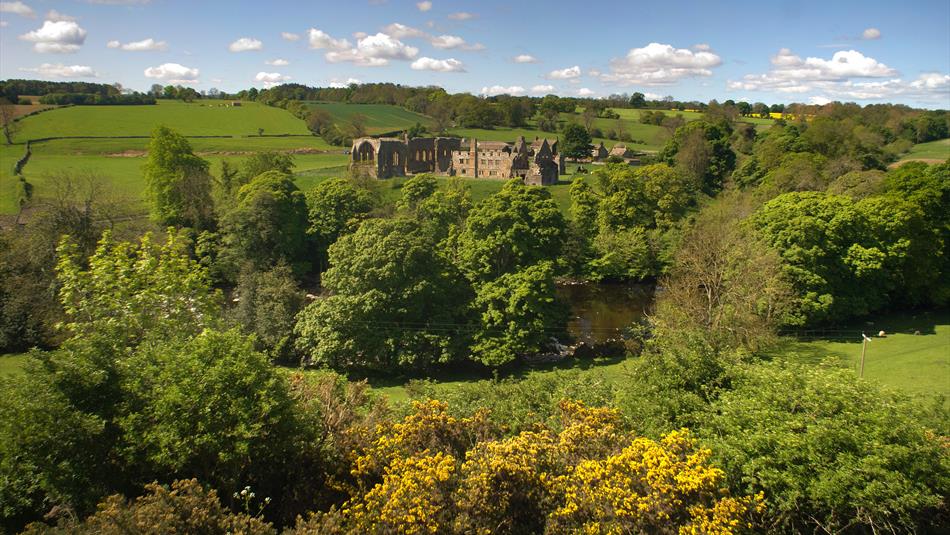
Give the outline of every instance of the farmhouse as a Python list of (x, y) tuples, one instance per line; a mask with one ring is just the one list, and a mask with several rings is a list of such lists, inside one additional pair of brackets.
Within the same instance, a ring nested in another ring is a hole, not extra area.
[(592, 161), (597, 162), (606, 160), (609, 155), (609, 153), (604, 144), (602, 140), (599, 145), (592, 149)]
[(430, 173), (438, 175), (504, 179), (519, 178), (532, 185), (548, 185), (557, 183), (559, 175), (564, 172), (564, 161), (558, 150), (558, 141), (537, 138), (529, 144), (522, 136), (513, 143), (442, 137), (409, 139), (405, 136), (401, 138), (360, 138), (353, 141), (350, 166), (376, 178), (382, 179), (421, 173)]

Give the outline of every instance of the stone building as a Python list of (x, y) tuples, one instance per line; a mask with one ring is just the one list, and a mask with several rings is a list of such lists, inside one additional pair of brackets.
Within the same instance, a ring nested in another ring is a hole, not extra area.
[(609, 155), (609, 153), (604, 144), (602, 140), (599, 145), (592, 149), (591, 161), (597, 162), (606, 160)]
[(615, 156), (626, 159), (633, 158), (636, 154), (628, 148), (622, 143), (616, 143), (611, 149), (608, 156)]
[(382, 179), (421, 173), (431, 173), (436, 175), (502, 179), (521, 178), (528, 184), (548, 185), (557, 183), (559, 175), (564, 172), (564, 161), (557, 149), (559, 141), (536, 138), (530, 145), (522, 136), (513, 143), (471, 140), (444, 137), (407, 139), (403, 138), (361, 138), (354, 140), (351, 152), (351, 167), (375, 178)]

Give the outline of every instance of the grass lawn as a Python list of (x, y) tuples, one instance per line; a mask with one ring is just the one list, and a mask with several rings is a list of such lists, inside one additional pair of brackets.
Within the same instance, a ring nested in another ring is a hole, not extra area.
[(900, 162), (916, 160), (924, 160), (933, 163), (940, 163), (950, 158), (950, 138), (914, 145), (908, 153), (901, 157)]
[[(839, 331), (820, 333), (820, 337), (810, 341), (789, 340), (772, 353), (791, 359), (811, 363), (817, 363), (829, 358), (849, 366), (857, 372), (862, 348), (861, 331), (865, 332), (872, 338), (867, 347), (864, 376), (888, 386), (913, 394), (940, 394), (950, 398), (950, 312), (943, 311), (906, 315), (884, 316), (873, 321), (874, 325), (860, 324), (844, 328)], [(881, 329), (888, 333), (884, 339), (875, 336)]]

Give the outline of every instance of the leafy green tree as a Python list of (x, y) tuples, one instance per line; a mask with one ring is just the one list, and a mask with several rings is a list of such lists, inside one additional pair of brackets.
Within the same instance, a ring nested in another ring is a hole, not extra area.
[(721, 190), (724, 180), (734, 168), (736, 157), (730, 145), (731, 128), (727, 125), (720, 123), (713, 124), (704, 120), (696, 120), (677, 128), (673, 136), (660, 152), (659, 157), (671, 165), (679, 166), (696, 181), (697, 186), (707, 193), (713, 193)]
[(299, 359), (294, 349), (294, 330), (296, 314), (305, 306), (305, 293), (296, 282), (293, 271), (289, 266), (283, 263), (279, 263), (271, 269), (261, 272), (251, 269), (244, 269), (238, 279), (238, 283), (235, 292), (238, 301), (234, 309), (234, 317), (243, 327), (245, 331), (254, 335), (257, 343), (272, 359), (282, 363), (290, 364), (299, 363)]
[(840, 532), (885, 530), (895, 532), (939, 532), (947, 514), (945, 497), (950, 489), (950, 463), (940, 437), (917, 422), (915, 411), (905, 398), (854, 377), (853, 371), (779, 362), (748, 367), (734, 378), (734, 390), (722, 394), (708, 409), (700, 433), (714, 451), (714, 461), (725, 469), (730, 487), (736, 492), (764, 492), (767, 497), (767, 530), (779, 532)]
[(583, 126), (576, 124), (568, 124), (563, 131), (563, 138), (560, 142), (560, 151), (563, 156), (577, 160), (590, 158), (593, 147), (591, 135)]
[(608, 228), (600, 230), (592, 242), (592, 246), (596, 256), (590, 261), (589, 266), (591, 277), (595, 280), (643, 280), (656, 272), (653, 252), (647, 231), (643, 227), (635, 226), (616, 230)]
[(502, 275), (545, 260), (556, 260), (561, 251), (565, 237), (566, 225), (562, 214), (548, 191), (540, 187), (526, 185), (518, 178), (506, 183), (500, 191), (481, 202), (471, 211), (459, 240), (459, 264), (471, 280), (492, 280)]
[(470, 299), (468, 287), (455, 269), (436, 249), (432, 238), (417, 222), (405, 219), (386, 220), (378, 219), (365, 221), (355, 233), (344, 235), (329, 249), (330, 267), (323, 275), (323, 287), (331, 294), (309, 305), (299, 316), (296, 331), (299, 338), (297, 344), (308, 364), (331, 366), (336, 369), (365, 369), (390, 370), (405, 368), (423, 369), (457, 359), (463, 347), (466, 323), (465, 308)]
[(260, 175), (269, 171), (276, 171), (284, 175), (291, 175), (294, 167), (294, 157), (289, 154), (272, 151), (265, 151), (256, 153), (248, 157), (242, 162), (240, 175), (241, 185), (247, 184)]
[(402, 186), (401, 191), (402, 195), (399, 201), (397, 201), (397, 208), (412, 211), (416, 211), (420, 203), (431, 196), (438, 189), (438, 184), (435, 178), (431, 175), (426, 173), (422, 173), (409, 178)]
[(317, 240), (318, 266), (321, 272), (327, 268), (327, 250), (341, 235), (354, 231), (362, 220), (366, 218), (374, 206), (374, 200), (371, 193), (357, 184), (354, 180), (345, 178), (334, 178), (321, 183), (307, 192), (306, 196), (309, 209), (309, 233)]
[(181, 226), (188, 226), (198, 229), (206, 229), (213, 225), (213, 204), (211, 196), (211, 187), (212, 181), (208, 162), (193, 154), (191, 146), (183, 136), (164, 126), (158, 126), (152, 134), (148, 152), (148, 159), (143, 167), (152, 218), (163, 224)]
[(498, 367), (512, 361), (523, 355), (541, 350), (544, 343), (549, 341), (551, 337), (564, 332), (567, 316), (565, 307), (556, 300), (553, 264), (549, 262), (542, 262), (535, 265), (527, 266), (516, 272), (504, 274), (494, 280), (486, 282), (479, 286), (472, 306), (480, 320), (480, 325), (475, 334), (471, 350), (473, 359), (486, 365)]
[(298, 274), (306, 272), (310, 266), (307, 249), (308, 241), (307, 231), (309, 226), (307, 202), (304, 195), (297, 187), (289, 175), (273, 170), (259, 175), (238, 190), (235, 200), (235, 206), (222, 217), (222, 232), (227, 253), (233, 259), (233, 263), (248, 262), (257, 270), (266, 270), (283, 261), (293, 267)]
[(629, 103), (632, 108), (638, 109), (646, 107), (646, 102), (645, 95), (640, 92), (635, 92), (631, 97)]
[(220, 293), (211, 290), (207, 270), (188, 256), (189, 245), (181, 232), (170, 230), (167, 241), (161, 246), (154, 246), (148, 233), (137, 244), (115, 241), (110, 231), (106, 231), (86, 266), (76, 243), (65, 237), (58, 250), (60, 259), (56, 267), (60, 299), (68, 319), (64, 326), (72, 336), (103, 335), (116, 347), (134, 345), (149, 337), (161, 338), (196, 334), (216, 321), (220, 305)]

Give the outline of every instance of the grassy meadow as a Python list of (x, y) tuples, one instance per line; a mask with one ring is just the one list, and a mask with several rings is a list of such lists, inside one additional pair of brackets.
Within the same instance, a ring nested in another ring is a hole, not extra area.
[(366, 129), (370, 135), (375, 135), (407, 129), (417, 123), (427, 126), (432, 126), (432, 120), (427, 116), (415, 113), (398, 106), (381, 104), (354, 104), (323, 102), (309, 102), (310, 109), (322, 109), (328, 112), (336, 123), (347, 123), (353, 115), (362, 114), (367, 118)]
[(950, 159), (950, 138), (914, 145), (910, 151), (901, 158), (901, 162), (907, 161), (920, 160), (926, 161), (930, 163), (939, 163)]

